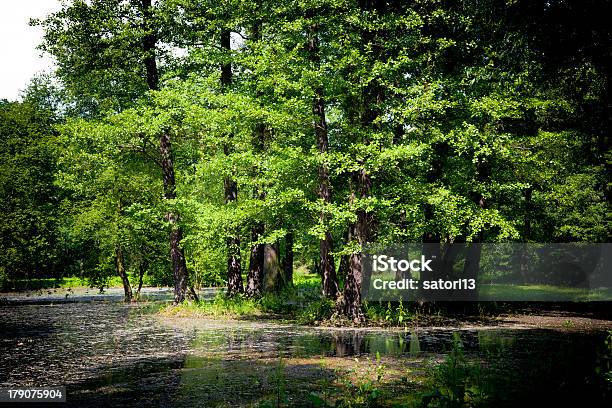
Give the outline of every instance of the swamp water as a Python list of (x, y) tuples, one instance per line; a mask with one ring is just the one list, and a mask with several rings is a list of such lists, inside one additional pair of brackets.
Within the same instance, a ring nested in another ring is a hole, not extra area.
[(337, 401), (364, 401), (375, 406), (408, 406), (433, 400), (451, 402), (455, 395), (468, 393), (479, 405), (514, 406), (519, 401), (535, 403), (537, 397), (565, 406), (592, 400), (591, 406), (610, 403), (595, 368), (602, 362), (602, 347), (607, 334), (602, 332), (580, 333), (546, 330), (482, 328), (465, 330), (420, 328), (403, 330), (314, 328), (254, 321), (227, 321), (162, 317), (149, 313), (147, 304), (126, 305), (118, 302), (97, 301), (53, 304), (12, 303), (0, 306), (0, 386), (66, 386), (68, 406), (215, 406), (321, 406), (321, 401), (331, 405)]

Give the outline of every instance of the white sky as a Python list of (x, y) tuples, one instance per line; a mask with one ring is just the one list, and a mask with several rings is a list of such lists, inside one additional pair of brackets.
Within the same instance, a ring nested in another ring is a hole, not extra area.
[(60, 0), (0, 0), (0, 62), (0, 99), (16, 100), (20, 91), (24, 89), (31, 78), (37, 73), (50, 71), (53, 66), (53, 60), (48, 56), (40, 58), (41, 52), (35, 48), (41, 42), (43, 33), (40, 28), (28, 26), (29, 19), (43, 17), (60, 8)]

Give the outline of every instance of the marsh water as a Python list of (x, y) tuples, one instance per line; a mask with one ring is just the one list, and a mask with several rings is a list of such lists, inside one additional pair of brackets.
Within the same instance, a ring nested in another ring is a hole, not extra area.
[[(311, 394), (352, 392), (348, 384), (370, 376), (378, 366), (384, 370), (379, 386), (395, 398), (397, 407), (412, 401), (402, 396), (426, 392), (431, 386), (438, 365), (447, 360), (455, 338), (460, 338), (462, 350), (467, 359), (481, 362), (499, 371), (495, 405), (513, 405), (518, 400), (533, 401), (542, 397), (565, 406), (594, 395), (593, 403), (603, 405), (608, 401), (597, 386), (596, 366), (601, 363), (601, 351), (606, 335), (602, 332), (570, 332), (518, 328), (514, 329), (490, 327), (459, 329), (410, 328), (402, 330), (327, 328), (318, 328), (258, 321), (170, 318), (151, 313), (152, 303), (127, 304), (110, 300), (71, 302), (11, 302), (0, 306), (0, 386), (66, 386), (69, 406), (225, 406), (312, 406)], [(394, 402), (390, 400), (380, 404), (393, 406)]]

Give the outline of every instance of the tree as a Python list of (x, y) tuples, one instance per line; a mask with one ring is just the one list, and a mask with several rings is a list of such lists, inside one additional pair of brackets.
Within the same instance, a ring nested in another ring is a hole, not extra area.
[[(138, 269), (146, 248), (157, 248), (158, 238), (134, 212), (158, 211), (167, 215), (176, 300), (183, 300), (187, 289), (187, 252), (194, 282), (228, 285), (229, 295), (244, 292), (253, 297), (291, 283), (294, 252), (299, 261), (316, 256), (324, 295), (337, 300), (337, 311), (359, 324), (364, 318), (361, 308), (361, 255), (369, 242), (425, 241), (443, 264), (462, 255), (465, 259), (463, 274), (474, 274), (480, 261), (478, 247), (464, 255), (447, 251), (448, 243), (463, 242), (607, 240), (608, 189), (606, 173), (609, 153), (607, 130), (610, 119), (609, 31), (591, 6), (584, 7), (596, 21), (594, 31), (570, 18), (578, 3), (562, 1), (418, 1), (409, 3), (369, 0), (353, 3), (336, 0), (245, 3), (183, 0), (147, 1), (98, 0), (89, 2), (75, 1), (41, 23), (48, 31), (43, 47), (59, 59), (58, 73), (67, 95), (63, 111), (86, 121), (70, 120), (64, 136), (79, 135), (73, 143), (64, 139), (75, 157), (63, 155), (62, 164), (88, 162), (79, 150), (106, 164), (92, 175), (87, 195), (70, 186), (75, 205), (96, 203), (99, 215), (70, 212), (94, 225), (115, 225), (96, 238), (96, 252), (86, 255), (107, 270)], [(160, 201), (151, 196), (157, 189), (139, 194), (126, 193), (138, 181), (158, 177)], [(246, 252), (249, 256), (246, 286), (242, 287), (242, 268), (247, 269)], [(110, 189), (112, 177), (123, 189)], [(173, 47), (181, 48), (181, 57), (172, 54)], [(149, 242), (139, 234), (155, 235)]]
[[(157, 61), (159, 56), (160, 29), (151, 0), (142, 0), (138, 2), (118, 0), (96, 0), (90, 3), (76, 0), (44, 20), (33, 22), (45, 28), (45, 40), (41, 47), (55, 57), (58, 63), (57, 75), (79, 103), (85, 106), (80, 110), (87, 116), (98, 116), (106, 112), (117, 112), (132, 106), (148, 92), (159, 90), (159, 75)], [(165, 218), (169, 225), (170, 255), (174, 280), (174, 299), (177, 304), (186, 298), (188, 278), (185, 257), (180, 243), (183, 235), (177, 211), (166, 211)], [(159, 134), (159, 164), (162, 173), (164, 198), (170, 201), (176, 199), (176, 185), (171, 133), (168, 129), (162, 129)]]
[[(339, 292), (333, 256), (332, 257), (333, 242), (330, 230), (326, 230), (323, 237), (319, 242), (319, 266), (322, 279), (322, 289), (325, 296), (335, 299)], [(329, 145), (328, 132), (325, 113), (324, 93), (322, 84), (315, 84), (314, 95), (312, 104), (313, 124), (316, 142), (319, 153), (325, 155), (329, 149)], [(318, 23), (315, 21), (310, 22), (308, 42), (307, 48), (310, 60), (315, 71), (320, 70), (320, 64), (318, 30)], [(328, 165), (322, 162), (318, 170), (319, 185), (318, 192), (319, 198), (328, 206), (331, 202), (331, 196), (330, 181)], [(322, 210), (320, 223), (325, 224), (325, 212)]]
[(49, 276), (59, 277), (63, 275), (64, 252), (63, 240), (60, 232), (61, 216), (59, 205), (63, 197), (63, 192), (54, 185), (54, 174), (56, 170), (56, 156), (53, 146), (57, 135), (53, 128), (55, 123), (54, 112), (34, 102), (8, 102), (3, 99), (0, 103), (0, 136), (2, 140), (0, 147), (0, 192), (2, 196), (1, 211), (2, 239), (0, 243), (0, 281), (39, 278)]

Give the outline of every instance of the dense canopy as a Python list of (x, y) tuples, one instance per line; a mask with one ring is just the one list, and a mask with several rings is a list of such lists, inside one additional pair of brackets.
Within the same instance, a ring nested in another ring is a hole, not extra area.
[(229, 294), (245, 292), (252, 297), (290, 284), (294, 265), (306, 265), (322, 275), (322, 293), (337, 301), (337, 311), (358, 321), (364, 317), (360, 310), (361, 247), (368, 242), (606, 242), (609, 237), (609, 130), (612, 123), (612, 34), (600, 2), (435, 0), (396, 2), (381, 0), (210, 1), (202, 0), (73, 0), (46, 19), (32, 22), (46, 30), (42, 49), (57, 59), (54, 81), (36, 80), (21, 101), (0, 103), (2, 226), (0, 280), (78, 274), (99, 282), (118, 273), (124, 281), (127, 299), (132, 297), (129, 281), (146, 273), (160, 283), (174, 284), (176, 302), (184, 300), (193, 286), (227, 285)]

